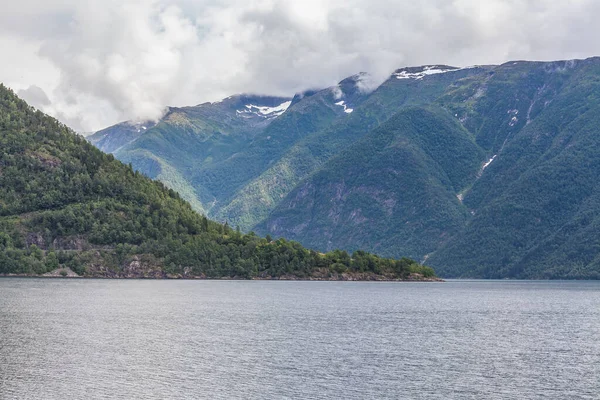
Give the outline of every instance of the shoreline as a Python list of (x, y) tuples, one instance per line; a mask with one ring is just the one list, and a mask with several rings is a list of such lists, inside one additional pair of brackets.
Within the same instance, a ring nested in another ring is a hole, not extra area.
[(178, 276), (152, 277), (154, 276), (127, 276), (123, 277), (115, 276), (79, 276), (81, 275), (72, 276), (24, 274), (0, 274), (0, 278), (62, 279), (79, 279), (118, 280), (167, 280), (210, 281), (299, 281), (308, 282), (312, 281), (327, 282), (397, 282), (440, 283), (446, 282), (445, 280), (437, 277), (433, 278), (394, 279), (389, 278), (375, 279), (352, 279), (355, 277), (333, 277), (329, 278), (317, 277), (302, 278), (296, 277), (256, 277), (250, 278), (228, 277), (213, 278), (209, 277), (195, 276), (188, 277)]

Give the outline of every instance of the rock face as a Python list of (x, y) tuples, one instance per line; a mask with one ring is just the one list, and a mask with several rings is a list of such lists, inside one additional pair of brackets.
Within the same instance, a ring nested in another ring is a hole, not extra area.
[(52, 243), (53, 247), (58, 249), (69, 250), (79, 250), (77, 251), (85, 250), (91, 246), (88, 243), (83, 237), (77, 236), (71, 236), (67, 237), (62, 237), (54, 239)]
[(26, 242), (27, 246), (30, 246), (34, 245), (41, 249), (45, 249), (46, 248), (46, 244), (44, 239), (41, 233), (37, 232), (29, 232), (26, 238)]
[(122, 274), (118, 277), (131, 278), (164, 278), (169, 276), (165, 273), (156, 265), (152, 265), (150, 258), (142, 258), (136, 255), (123, 269)]

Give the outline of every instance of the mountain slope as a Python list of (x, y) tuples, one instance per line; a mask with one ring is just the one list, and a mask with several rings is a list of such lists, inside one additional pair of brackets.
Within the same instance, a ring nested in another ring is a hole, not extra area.
[[(287, 110), (254, 129), (254, 135), (228, 135), (242, 140), (228, 142), (218, 135), (220, 152), (205, 156), (206, 150), (214, 147), (211, 141), (197, 141), (194, 135), (181, 135), (176, 123), (171, 122), (171, 110), (156, 126), (138, 135), (139, 125), (129, 125), (129, 132), (119, 125), (100, 132), (92, 137), (91, 142), (108, 151), (99, 140), (112, 141), (121, 145), (114, 155), (150, 177), (159, 179), (178, 192), (197, 209), (217, 219), (248, 230), (263, 220), (300, 181), (315, 171), (330, 158), (387, 120), (402, 107), (433, 102), (457, 79), (485, 72), (484, 68), (460, 69), (444, 66), (398, 69), (386, 82), (374, 89), (368, 75), (360, 74), (344, 79), (336, 86), (295, 96)], [(220, 103), (206, 104), (185, 109), (188, 125), (197, 124), (198, 135), (202, 136), (204, 120), (218, 114), (217, 121), (227, 120), (229, 125), (247, 126), (246, 113), (242, 113), (250, 102), (259, 103), (267, 99), (248, 96), (233, 96)], [(132, 129), (137, 136), (124, 147), (118, 137), (130, 138)], [(271, 101), (284, 101), (276, 98)]]
[(327, 250), (340, 245), (349, 249), (363, 246), (390, 254), (401, 250), (414, 257), (422, 257), (431, 252), (460, 229), (468, 218), (467, 212), (455, 195), (476, 176), (484, 157), (468, 132), (446, 111), (435, 108), (409, 107), (398, 113), (387, 122), (335, 157), (310, 178), (301, 183), (271, 215), (266, 223), (257, 227), (258, 231), (264, 231), (293, 238), (321, 250)]
[(169, 187), (179, 192), (197, 211), (206, 212), (215, 198), (211, 190), (204, 185), (195, 184), (196, 176), (215, 160), (225, 159), (245, 148), (255, 137), (289, 106), (291, 99), (274, 97), (254, 96), (232, 96), (220, 102), (201, 104), (193, 107), (171, 108), (157, 124), (145, 124), (123, 123), (106, 129), (88, 137), (89, 141), (104, 151), (114, 153), (117, 158), (126, 163), (130, 163), (149, 177), (159, 179)]
[(124, 146), (132, 142), (145, 133), (148, 128), (152, 128), (156, 123), (149, 121), (137, 124), (126, 122), (118, 124), (97, 132), (87, 137), (87, 139), (102, 151), (108, 153), (114, 153)]
[(262, 239), (253, 234), (245, 235), (228, 227), (208, 220), (197, 213), (172, 190), (139, 174), (110, 155), (104, 154), (55, 120), (30, 107), (0, 84), (0, 185), (3, 189), (0, 193), (0, 273), (41, 274), (67, 266), (81, 275), (108, 277), (272, 277), (334, 279), (398, 279), (432, 277), (433, 271), (408, 259), (397, 260), (385, 259), (363, 252), (357, 252), (351, 256), (342, 251), (322, 254), (307, 250), (297, 243), (281, 240)]
[(545, 65), (538, 67), (548, 79), (539, 83), (537, 93), (552, 90), (554, 95), (544, 103), (535, 116), (530, 115), (523, 127), (510, 138), (501, 152), (463, 200), (476, 214), (462, 232), (432, 256), (431, 264), (442, 266), (446, 275), (496, 277), (573, 278), (600, 277), (598, 218), (598, 185), (597, 177), (600, 172), (600, 131), (600, 60), (594, 59), (574, 64), (566, 64), (561, 68)]

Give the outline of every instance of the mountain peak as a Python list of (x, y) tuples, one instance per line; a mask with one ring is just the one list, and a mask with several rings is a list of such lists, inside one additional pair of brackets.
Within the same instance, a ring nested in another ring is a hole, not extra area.
[(322, 90), (323, 89), (309, 89), (311, 90), (306, 90), (302, 92), (296, 93), (293, 98), (292, 101), (291, 105), (293, 105), (301, 101), (302, 99), (306, 97), (310, 97), (316, 94)]
[(355, 74), (344, 79), (339, 82), (338, 85), (349, 84), (357, 84), (362, 81), (371, 77), (370, 73), (364, 72), (360, 72), (356, 74)]

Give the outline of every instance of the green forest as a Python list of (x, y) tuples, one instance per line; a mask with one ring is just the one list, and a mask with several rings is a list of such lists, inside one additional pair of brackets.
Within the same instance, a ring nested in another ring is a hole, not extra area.
[(239, 228), (215, 222), (198, 213), (173, 190), (138, 173), (112, 156), (101, 152), (61, 123), (32, 108), (4, 86), (0, 84), (0, 274), (42, 274), (67, 266), (79, 275), (99, 277), (160, 277), (332, 279), (418, 279), (435, 277), (434, 270), (407, 258), (387, 259), (362, 251), (348, 252), (337, 250), (325, 254), (307, 249), (296, 242), (242, 233)]

